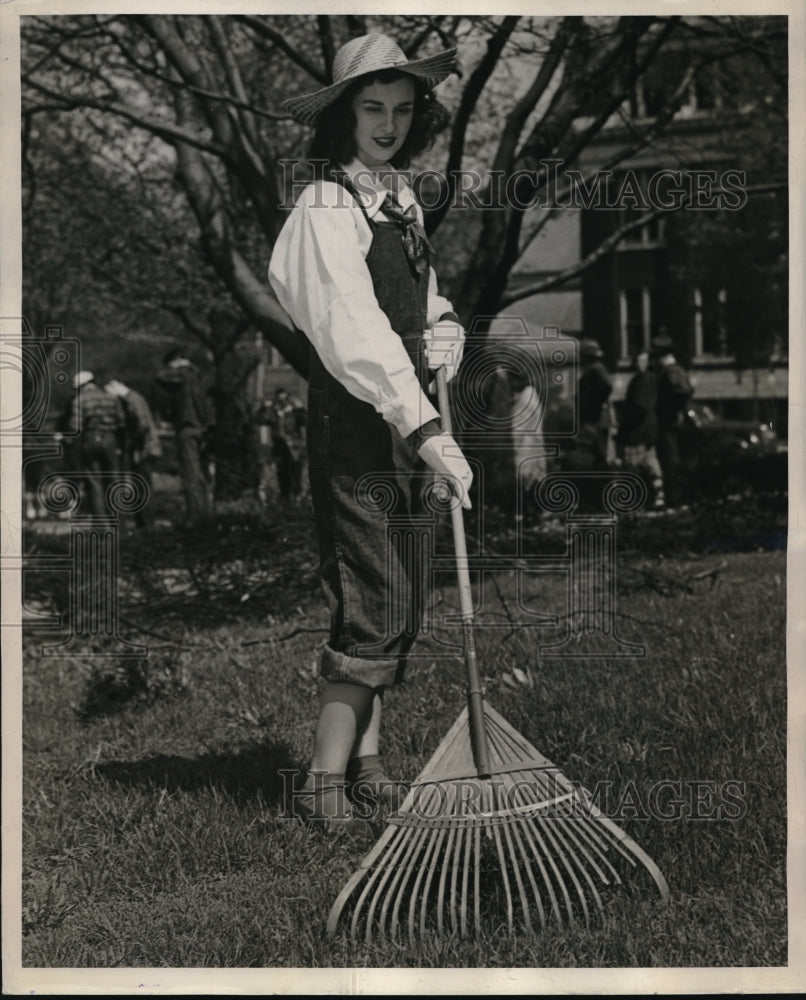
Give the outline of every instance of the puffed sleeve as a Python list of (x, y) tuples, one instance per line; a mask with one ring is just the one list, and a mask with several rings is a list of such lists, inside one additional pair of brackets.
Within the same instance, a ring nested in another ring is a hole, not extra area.
[(411, 359), (378, 303), (362, 249), (357, 208), (341, 186), (328, 181), (308, 186), (302, 193), (278, 237), (269, 266), (269, 281), (280, 303), (298, 327), (309, 337), (325, 368), (355, 397), (370, 404), (405, 437), (438, 415), (419, 384)]

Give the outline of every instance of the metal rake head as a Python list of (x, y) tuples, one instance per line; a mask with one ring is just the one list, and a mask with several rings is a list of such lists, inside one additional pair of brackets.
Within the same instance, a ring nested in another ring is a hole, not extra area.
[(417, 781), (401, 811), (390, 819), (388, 828), (332, 906), (327, 932), (333, 935), (349, 903), (351, 936), (369, 942), (377, 938), (414, 942), (430, 937), (478, 935), (497, 932), (505, 925), (510, 932), (538, 930), (550, 923), (565, 925), (589, 921), (593, 913), (602, 909), (607, 892), (622, 881), (620, 872), (643, 863), (665, 899), (669, 890), (657, 866), (626, 834), (596, 808), (582, 789), (575, 788), (551, 765), (538, 771), (507, 770), (487, 780), (469, 777)]

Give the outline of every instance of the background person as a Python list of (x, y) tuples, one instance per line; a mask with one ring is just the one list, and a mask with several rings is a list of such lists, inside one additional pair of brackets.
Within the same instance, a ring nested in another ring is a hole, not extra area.
[(272, 455), (281, 499), (286, 502), (299, 497), (302, 491), (302, 473), (304, 458), (304, 438), (306, 423), (306, 411), (300, 400), (295, 397), (291, 397), (286, 389), (280, 387), (275, 392), (274, 397), (266, 409), (266, 420), (272, 432)]
[(638, 351), (633, 360), (633, 375), (627, 386), (619, 427), (618, 442), (622, 450), (624, 462), (628, 466), (645, 473), (651, 484), (653, 505), (657, 508), (663, 507), (665, 503), (663, 477), (656, 451), (657, 429), (657, 382), (655, 373), (650, 370), (650, 358), (648, 350)]
[(679, 478), (680, 455), (679, 450), (679, 431), (688, 402), (694, 392), (686, 373), (676, 360), (671, 339), (663, 332), (653, 341), (652, 356), (657, 377), (657, 418), (658, 422), (657, 453), (662, 471), (666, 501), (671, 506), (681, 501)]
[(109, 513), (105, 497), (110, 481), (103, 478), (119, 470), (118, 445), (125, 421), (122, 407), (119, 400), (105, 392), (96, 384), (94, 374), (85, 369), (76, 374), (73, 381), (75, 393), (71, 403), (67, 420), (68, 433), (78, 434), (72, 453), (79, 471), (89, 473), (86, 483), (90, 512), (96, 516), (103, 516)]
[[(389, 551), (386, 509), (375, 511), (357, 495), (361, 483), (373, 476), (400, 523), (426, 512), (423, 502), (426, 466), (453, 478), (466, 506), (472, 474), (454, 439), (442, 431), (437, 410), (426, 393), (430, 380), (425, 331), (442, 318), (455, 319), (450, 303), (438, 295), (420, 208), (399, 171), (447, 125), (447, 113), (430, 92), (454, 67), (455, 50), (411, 62), (393, 40), (378, 33), (349, 40), (335, 56), (332, 86), (285, 102), (297, 120), (317, 125), (309, 157), (323, 160), (316, 181), (303, 190), (275, 245), (268, 274), (277, 298), (311, 343), (308, 415), (309, 478), (320, 551), (320, 569), (331, 607), (331, 635), (322, 655), (321, 674), (325, 679), (310, 768), (302, 795), (295, 796), (296, 813), (329, 829), (361, 827), (342, 795), (345, 779), (381, 799), (392, 788), (379, 763), (379, 741), (383, 690), (402, 680), (407, 655), (416, 637), (426, 597), (421, 565), (404, 544)], [(458, 365), (464, 333), (457, 324), (453, 361)]]
[(165, 355), (162, 368), (155, 378), (163, 399), (161, 408), (167, 415), (176, 433), (180, 473), (185, 496), (187, 522), (192, 524), (208, 516), (211, 511), (208, 478), (205, 471), (204, 446), (213, 421), (209, 402), (200, 384), (196, 367), (181, 348), (174, 348)]
[(600, 470), (607, 468), (611, 424), (609, 402), (613, 387), (610, 376), (602, 360), (604, 356), (600, 346), (596, 340), (584, 337), (579, 343), (580, 374), (577, 385), (577, 398), (579, 430), (568, 450), (566, 468), (573, 471)]
[(121, 401), (124, 414), (124, 426), (121, 449), (122, 469), (136, 473), (143, 477), (147, 485), (149, 499), (145, 506), (135, 513), (135, 522), (140, 527), (146, 527), (150, 522), (149, 505), (153, 487), (153, 470), (155, 459), (162, 455), (162, 449), (158, 431), (148, 402), (142, 395), (119, 381), (112, 379), (105, 384), (105, 391)]

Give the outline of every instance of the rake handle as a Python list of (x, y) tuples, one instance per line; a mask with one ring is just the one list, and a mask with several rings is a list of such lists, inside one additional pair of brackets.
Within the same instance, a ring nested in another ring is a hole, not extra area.
[[(461, 504), (455, 503), (451, 505), (451, 514), (464, 645), (464, 653), (468, 684), (468, 709), (475, 765), (479, 778), (491, 778), (490, 757), (484, 721), (484, 700), (477, 660), (474, 632), (473, 603), (469, 572), (465, 530)], [(442, 366), (436, 372), (438, 402), (443, 429), (449, 434), (453, 434), (448, 392), (446, 367)]]

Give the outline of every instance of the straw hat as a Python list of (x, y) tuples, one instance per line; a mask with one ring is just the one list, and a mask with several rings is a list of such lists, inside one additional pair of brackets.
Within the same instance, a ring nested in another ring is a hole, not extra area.
[(436, 55), (409, 61), (401, 48), (388, 36), (378, 33), (372, 33), (353, 39), (342, 46), (335, 57), (333, 65), (333, 83), (329, 86), (316, 91), (286, 100), (283, 105), (295, 119), (304, 124), (313, 124), (321, 111), (338, 98), (355, 79), (364, 75), (391, 69), (396, 69), (424, 80), (430, 88), (445, 79), (454, 68), (456, 48), (447, 49)]

